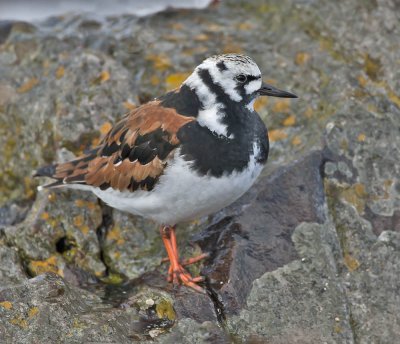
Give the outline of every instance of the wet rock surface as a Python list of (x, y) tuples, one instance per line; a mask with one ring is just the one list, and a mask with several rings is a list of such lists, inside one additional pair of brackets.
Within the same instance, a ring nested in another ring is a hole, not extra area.
[[(400, 253), (400, 142), (399, 7), (394, 1), (352, 1), (343, 2), (315, 1), (226, 2), (201, 10), (171, 10), (143, 18), (124, 16), (104, 18), (66, 15), (35, 23), (0, 22), (0, 280), (0, 336), (5, 343), (60, 342), (106, 342), (125, 343), (150, 340), (160, 343), (394, 343), (400, 334), (399, 319)], [(178, 227), (178, 241), (185, 257), (203, 250), (211, 256), (190, 270), (207, 276), (205, 296), (183, 288), (174, 291), (165, 281), (166, 266), (160, 263), (164, 253), (156, 224), (107, 208), (92, 195), (73, 191), (36, 192), (37, 181), (32, 180), (31, 171), (39, 165), (76, 156), (100, 139), (114, 121), (132, 108), (178, 85), (206, 55), (231, 51), (251, 54), (264, 72), (265, 80), (299, 94), (300, 100), (267, 99), (255, 104), (270, 129), (271, 158), (259, 182), (237, 202), (204, 220)]]

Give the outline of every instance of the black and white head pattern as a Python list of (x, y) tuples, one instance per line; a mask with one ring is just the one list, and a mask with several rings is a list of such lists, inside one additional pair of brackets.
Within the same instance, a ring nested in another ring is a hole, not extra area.
[(227, 136), (227, 128), (222, 121), (222, 117), (226, 115), (225, 110), (227, 102), (233, 102), (241, 105), (252, 111), (254, 102), (262, 85), (261, 73), (259, 68), (255, 62), (248, 56), (236, 54), (227, 54), (225, 55), (212, 56), (203, 61), (188, 78), (184, 83), (196, 92), (202, 105), (202, 109), (199, 113), (197, 119), (200, 125), (206, 126), (212, 131), (219, 135)]

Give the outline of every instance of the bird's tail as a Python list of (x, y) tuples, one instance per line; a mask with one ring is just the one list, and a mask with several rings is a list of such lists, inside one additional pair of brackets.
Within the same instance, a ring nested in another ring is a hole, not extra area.
[(48, 184), (42, 185), (38, 187), (39, 191), (46, 188), (51, 188), (60, 187), (64, 186), (68, 184), (85, 184), (85, 176), (87, 172), (89, 163), (96, 155), (98, 149), (94, 149), (86, 154), (74, 160), (63, 163), (57, 164), (53, 164), (45, 166), (39, 168), (33, 173), (33, 177), (48, 177), (53, 179), (54, 181)]
[(55, 179), (56, 180), (52, 182), (47, 184), (38, 186), (38, 191), (40, 191), (46, 188), (58, 187), (64, 184), (61, 178), (59, 178), (55, 177), (58, 164), (52, 164), (50, 165), (44, 166), (39, 168), (35, 171), (33, 172), (32, 176), (35, 177), (49, 177), (53, 179)]

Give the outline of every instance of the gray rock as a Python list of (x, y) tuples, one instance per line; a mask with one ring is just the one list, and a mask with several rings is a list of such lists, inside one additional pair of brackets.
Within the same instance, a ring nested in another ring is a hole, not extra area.
[(2, 244), (0, 247), (0, 259), (1, 263), (0, 270), (0, 278), (2, 287), (9, 286), (20, 283), (27, 279), (27, 277), (24, 271), (18, 254), (16, 249), (8, 247)]
[(167, 295), (149, 290), (144, 293), (137, 295), (135, 300), (123, 308), (115, 308), (105, 304), (98, 296), (67, 284), (62, 278), (52, 273), (47, 273), (10, 288), (0, 288), (0, 313), (1, 317), (0, 330), (3, 343), (27, 343), (38, 342), (42, 343), (65, 342), (71, 343), (94, 342), (130, 343), (133, 339), (138, 341), (157, 337), (171, 327), (175, 319), (175, 314), (173, 310), (171, 300)]
[[(64, 272), (72, 279), (71, 269), (78, 268), (95, 277), (104, 277), (106, 268), (101, 260), (97, 232), (102, 222), (101, 210), (97, 200), (94, 196), (86, 193), (81, 194), (64, 192), (51, 192), (42, 192), (37, 198), (28, 217), (18, 225), (5, 228), (4, 232), (7, 243), (17, 248), (27, 267), (29, 273), (33, 276), (49, 271), (58, 273), (64, 277)], [(70, 264), (70, 268), (66, 267), (67, 263)]]
[(254, 282), (245, 307), (238, 316), (233, 316), (228, 323), (232, 332), (243, 342), (262, 342), (268, 340), (268, 343), (353, 343), (354, 339), (349, 320), (349, 310), (344, 292), (344, 288), (338, 275), (336, 259), (338, 249), (335, 228), (329, 223), (323, 225), (303, 223), (297, 227), (293, 234), (293, 240), (301, 258), (290, 263), (272, 272), (268, 272)]
[[(49, 19), (41, 23), (0, 22), (0, 227), (0, 313), (0, 333), (6, 342), (126, 342), (151, 340), (161, 343), (183, 342), (212, 343), (238, 342), (259, 343), (394, 343), (399, 335), (398, 261), (400, 221), (400, 143), (399, 48), (399, 5), (391, 0), (334, 2), (328, 1), (253, 1), (249, 2), (227, 1), (202, 11), (168, 11), (142, 18), (127, 15), (104, 18), (72, 14)], [(205, 286), (209, 295), (196, 294), (184, 288), (174, 290), (165, 281), (166, 266), (159, 264), (164, 254), (156, 225), (107, 208), (90, 195), (76, 192), (36, 193), (36, 182), (30, 178), (31, 171), (39, 165), (62, 159), (61, 151), (77, 155), (100, 139), (109, 125), (134, 106), (176, 86), (205, 56), (228, 51), (242, 51), (254, 57), (268, 80), (301, 96), (296, 102), (273, 98), (257, 105), (270, 130), (271, 158), (258, 184), (238, 202), (199, 223), (179, 226), (178, 233), (183, 255), (188, 257), (200, 248), (210, 253), (210, 258), (191, 270), (208, 276)]]

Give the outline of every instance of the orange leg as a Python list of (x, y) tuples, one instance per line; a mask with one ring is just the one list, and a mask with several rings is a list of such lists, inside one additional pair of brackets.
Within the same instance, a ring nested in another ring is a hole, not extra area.
[[(166, 227), (161, 227), (160, 231), (165, 248), (167, 252), (170, 263), (170, 267), (168, 273), (168, 281), (176, 285), (181, 283), (201, 293), (205, 293), (204, 289), (197, 285), (196, 282), (200, 282), (204, 279), (201, 277), (197, 277), (193, 278), (183, 267), (183, 265), (179, 262), (179, 258), (176, 240), (175, 229), (174, 227), (164, 226)], [(195, 260), (198, 261), (199, 259)]]

